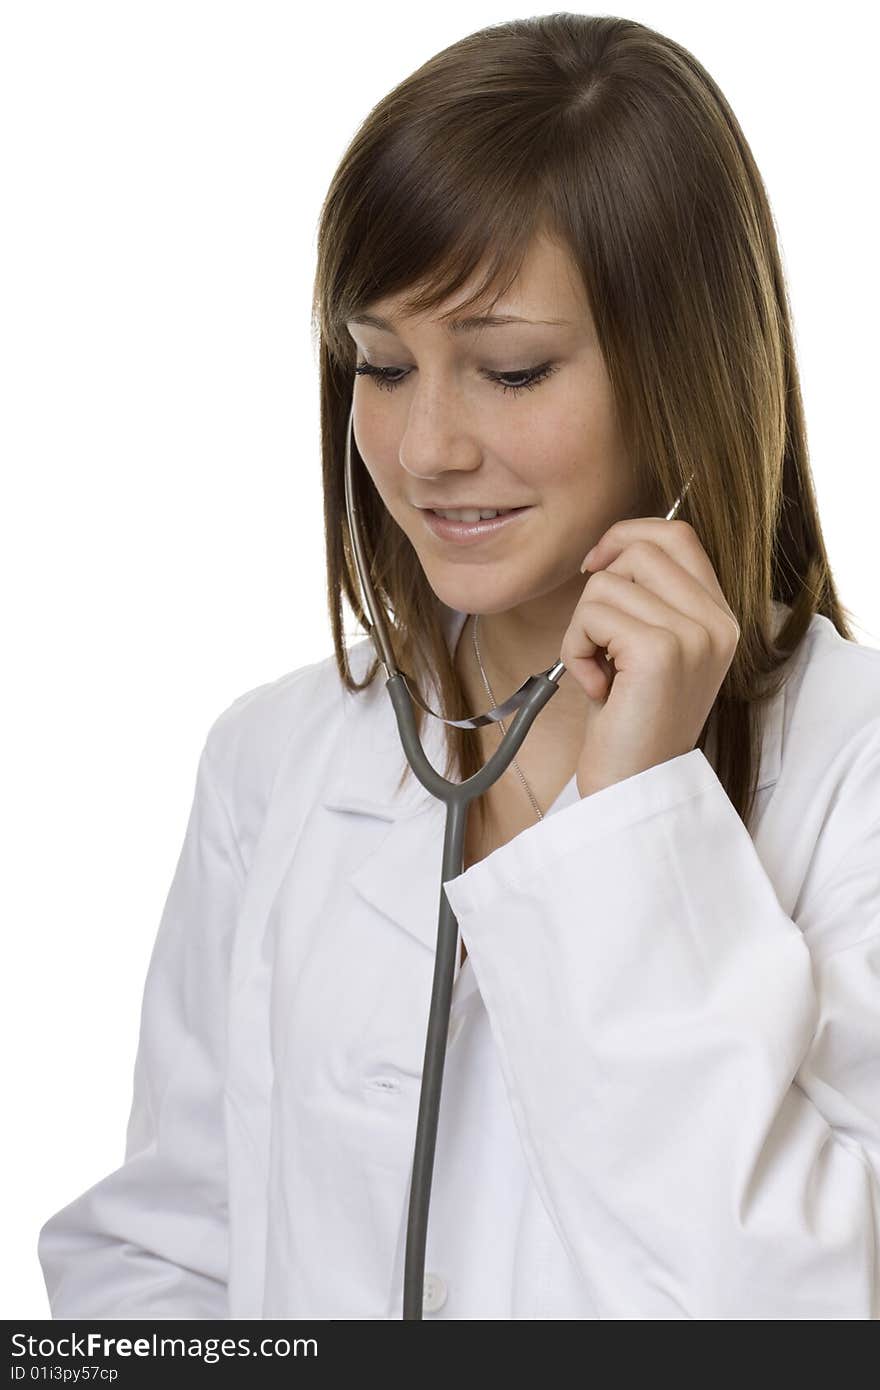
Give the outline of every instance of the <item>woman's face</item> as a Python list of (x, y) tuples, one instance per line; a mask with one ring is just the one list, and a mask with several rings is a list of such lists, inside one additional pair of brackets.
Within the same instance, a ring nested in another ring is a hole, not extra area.
[[(386, 379), (359, 373), (354, 392), (354, 432), (358, 450), (386, 507), (412, 543), (434, 593), (454, 609), (485, 614), (505, 611), (563, 589), (572, 609), (586, 582), (578, 570), (585, 554), (613, 521), (632, 513), (634, 498), (630, 471), (619, 440), (611, 389), (583, 287), (567, 250), (543, 236), (534, 243), (513, 288), (491, 312), (529, 321), (457, 330), (431, 319), (401, 318), (392, 299), (371, 304), (371, 314), (389, 322), (386, 329), (349, 318), (347, 327), (357, 347), (357, 366), (384, 370)], [(461, 544), (434, 534), (427, 523), (426, 507), (528, 508), (523, 514), (475, 543)], [(530, 390), (523, 384), (538, 372)]]

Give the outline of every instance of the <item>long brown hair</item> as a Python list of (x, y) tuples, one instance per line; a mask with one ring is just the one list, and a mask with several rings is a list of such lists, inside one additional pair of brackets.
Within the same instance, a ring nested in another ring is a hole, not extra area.
[[(359, 684), (352, 675), (342, 629), (342, 594), (367, 629), (346, 519), (342, 464), (357, 354), (344, 322), (376, 299), (401, 294), (404, 313), (420, 315), (435, 309), (484, 268), (475, 291), (455, 313), (507, 293), (535, 235), (548, 232), (570, 250), (586, 288), (644, 515), (663, 515), (692, 471), (696, 473), (678, 515), (694, 526), (741, 628), (739, 645), (697, 745), (704, 752), (714, 717), (712, 764), (737, 813), (748, 824), (759, 774), (761, 704), (785, 679), (783, 667), (818, 612), (852, 641), (851, 615), (839, 600), (827, 557), (811, 475), (790, 310), (767, 192), (739, 124), (714, 79), (686, 49), (640, 22), (564, 12), (495, 24), (465, 37), (428, 60), (379, 102), (357, 130), (332, 179), (319, 219), (312, 321), (318, 344), (328, 599), (338, 671), (348, 691), (363, 691), (380, 670), (376, 659)], [(358, 499), (373, 582), (388, 614), (397, 663), (416, 678), (431, 670), (446, 719), (472, 715), (450, 654), (439, 605), (411, 543), (383, 504), (353, 444)], [(469, 777), (482, 765), (474, 733), (447, 727), (445, 776)], [(792, 608), (774, 641), (772, 598)], [(426, 716), (414, 706), (420, 732)]]

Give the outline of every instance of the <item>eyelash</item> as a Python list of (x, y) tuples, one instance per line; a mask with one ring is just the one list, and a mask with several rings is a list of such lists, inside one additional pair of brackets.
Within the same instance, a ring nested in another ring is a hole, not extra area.
[[(554, 363), (545, 363), (533, 369), (524, 369), (520, 371), (505, 373), (493, 373), (484, 369), (482, 374), (506, 393), (511, 392), (516, 395), (525, 390), (531, 390), (558, 369)], [(406, 377), (393, 379), (388, 376), (388, 372), (403, 369), (381, 368), (362, 362), (355, 368), (355, 374), (367, 376), (373, 379), (374, 383), (379, 389), (394, 390)], [(509, 385), (504, 382), (505, 377), (525, 377), (529, 379), (514, 385)]]

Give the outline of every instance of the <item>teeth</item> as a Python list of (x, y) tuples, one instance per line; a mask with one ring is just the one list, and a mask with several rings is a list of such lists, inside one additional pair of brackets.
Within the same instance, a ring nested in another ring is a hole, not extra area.
[(483, 519), (490, 519), (496, 516), (506, 514), (510, 509), (501, 509), (497, 510), (485, 509), (483, 510), (435, 510), (435, 514), (447, 519), (469, 523), (473, 523)]

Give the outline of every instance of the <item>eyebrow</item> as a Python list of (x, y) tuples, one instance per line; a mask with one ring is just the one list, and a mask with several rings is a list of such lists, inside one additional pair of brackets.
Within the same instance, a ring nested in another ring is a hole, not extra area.
[[(481, 328), (498, 327), (513, 323), (560, 326), (570, 326), (569, 321), (561, 319), (548, 319), (532, 320), (513, 315), (484, 315), (467, 317), (449, 320), (446, 326), (451, 333), (466, 333)], [(370, 326), (385, 331), (394, 331), (392, 321), (368, 312), (349, 316), (346, 323)]]

